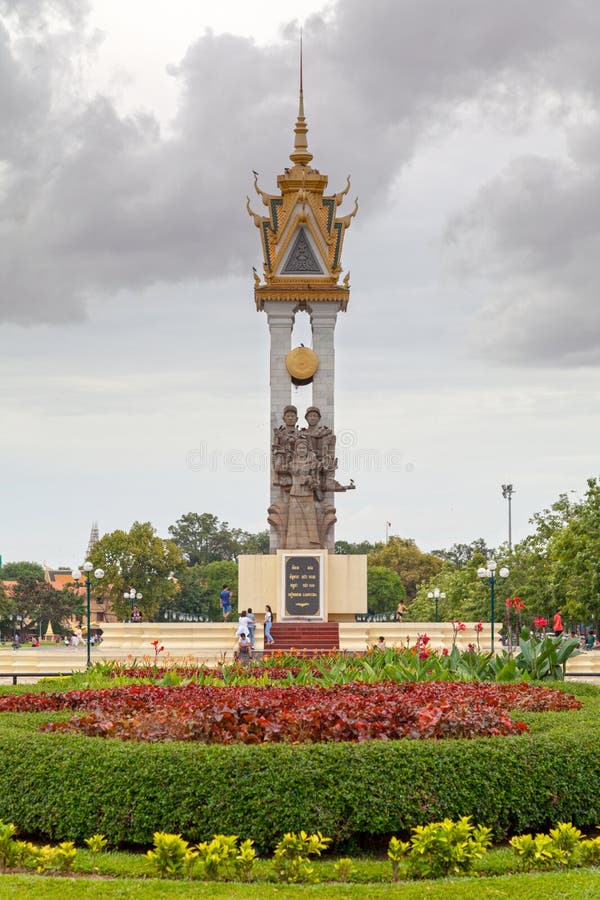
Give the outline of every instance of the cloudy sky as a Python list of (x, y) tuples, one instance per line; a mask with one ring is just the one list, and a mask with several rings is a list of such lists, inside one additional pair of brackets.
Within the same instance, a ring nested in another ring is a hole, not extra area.
[[(297, 107), (299, 6), (291, 0), (210, 3), (185, 0), (0, 0), (0, 332), (1, 428), (0, 553), (5, 560), (30, 559), (67, 566), (81, 561), (93, 519), (104, 532), (150, 519), (162, 535), (182, 513), (208, 511), (248, 531), (264, 528), (268, 501), (268, 338), (266, 317), (254, 311), (252, 265), (260, 266), (258, 233), (244, 210), (256, 168), (267, 191), (288, 162)], [(507, 538), (507, 508), (499, 485), (513, 482), (513, 538), (525, 536), (530, 516), (597, 473), (600, 338), (600, 55), (600, 6), (578, 0), (352, 0), (304, 0), (304, 99), (314, 163), (339, 191), (349, 172), (361, 209), (346, 237), (343, 265), (351, 271), (351, 302), (337, 324), (336, 420), (342, 477), (354, 476), (358, 491), (338, 497), (338, 539), (383, 539), (386, 526), (430, 549), (483, 536), (494, 545)], [(299, 320), (296, 340), (306, 340), (306, 324)]]

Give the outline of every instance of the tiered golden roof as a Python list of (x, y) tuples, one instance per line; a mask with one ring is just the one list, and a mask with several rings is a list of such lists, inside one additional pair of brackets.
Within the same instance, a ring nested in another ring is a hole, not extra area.
[(265, 301), (341, 302), (344, 310), (349, 298), (349, 272), (340, 284), (341, 258), (344, 235), (358, 209), (357, 199), (351, 213), (339, 218), (336, 214), (350, 188), (350, 177), (343, 191), (332, 195), (324, 195), (329, 178), (310, 166), (313, 157), (309, 151), (301, 80), (298, 115), (295, 127), (294, 150), (289, 156), (293, 165), (276, 178), (280, 194), (271, 196), (258, 186), (258, 176), (255, 172), (254, 186), (269, 214), (263, 217), (253, 211), (247, 197), (247, 210), (261, 234), (264, 261), (263, 268), (263, 282), (255, 271), (255, 300), (258, 310), (262, 309)]

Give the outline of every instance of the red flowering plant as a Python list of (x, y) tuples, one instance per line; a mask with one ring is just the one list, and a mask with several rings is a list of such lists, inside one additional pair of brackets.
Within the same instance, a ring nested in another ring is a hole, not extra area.
[(476, 634), (476, 645), (478, 654), (481, 650), (480, 643), (480, 635), (483, 630), (483, 625), (482, 621), (480, 621), (474, 625), (474, 629)]
[(515, 639), (514, 643), (518, 644), (520, 634), (522, 625), (521, 620), (521, 614), (525, 607), (519, 597), (509, 598), (505, 599), (505, 621), (506, 633), (510, 650), (512, 650), (513, 643), (512, 616), (514, 612), (515, 628)]
[(154, 670), (157, 667), (159, 654), (165, 650), (164, 646), (162, 645), (159, 646), (159, 641), (157, 640), (150, 642), (154, 649)]
[(460, 632), (464, 632), (466, 630), (466, 626), (463, 622), (456, 620), (458, 621), (452, 621), (451, 623), (453, 631), (453, 643), (452, 645), (455, 649), (458, 635)]
[(540, 638), (544, 638), (545, 630), (548, 625), (548, 621), (545, 617), (536, 616), (534, 619), (534, 627)]

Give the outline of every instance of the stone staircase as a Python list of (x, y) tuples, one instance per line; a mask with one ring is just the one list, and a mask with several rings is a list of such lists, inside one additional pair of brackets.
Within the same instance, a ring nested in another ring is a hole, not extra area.
[(273, 645), (266, 645), (264, 650), (265, 656), (274, 651), (287, 651), (292, 649), (308, 653), (325, 652), (339, 649), (339, 624), (332, 622), (327, 623), (321, 622), (277, 622), (273, 624), (271, 634), (275, 642)]

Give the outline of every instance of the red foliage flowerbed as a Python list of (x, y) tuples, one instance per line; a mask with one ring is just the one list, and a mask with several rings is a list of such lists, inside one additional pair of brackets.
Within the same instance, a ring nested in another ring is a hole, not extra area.
[(429, 682), (425, 683), (356, 683), (328, 688), (297, 686), (286, 687), (226, 687), (133, 685), (111, 689), (0, 696), (0, 711), (45, 711), (71, 709), (85, 713), (66, 722), (45, 724), (41, 730), (149, 741), (180, 740), (214, 743), (312, 742), (410, 738), (457, 738), (519, 734), (528, 730), (524, 723), (512, 720), (508, 714), (513, 710), (542, 711), (579, 708), (582, 703), (562, 692), (525, 684), (506, 685), (485, 683)]

